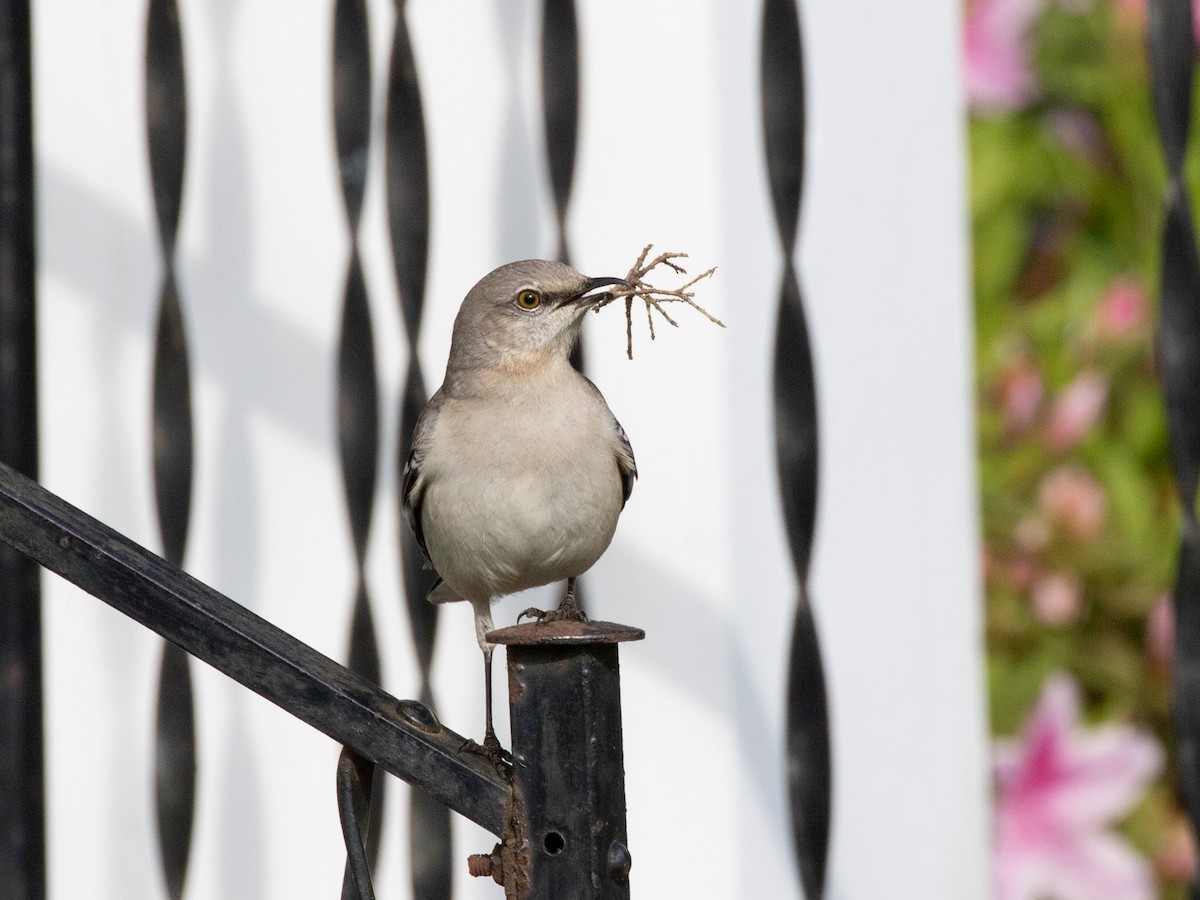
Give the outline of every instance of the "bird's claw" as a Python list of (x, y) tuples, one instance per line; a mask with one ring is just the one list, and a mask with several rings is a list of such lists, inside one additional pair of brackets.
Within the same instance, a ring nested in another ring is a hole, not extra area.
[(506, 775), (506, 766), (512, 763), (512, 753), (501, 746), (498, 737), (493, 733), (488, 733), (482, 744), (468, 738), (463, 743), (460, 750), (482, 756), (493, 764), (499, 774)]
[(518, 615), (517, 620), (518, 624), (523, 617), (535, 620), (539, 623), (546, 623), (566, 620), (570, 621), (585, 622), (589, 621), (586, 614), (573, 600), (570, 602), (564, 601), (560, 606), (552, 610), (544, 610), (534, 607), (528, 608)]

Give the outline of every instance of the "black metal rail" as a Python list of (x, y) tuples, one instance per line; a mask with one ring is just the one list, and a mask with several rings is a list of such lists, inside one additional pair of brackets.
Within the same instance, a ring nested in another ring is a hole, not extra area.
[(422, 703), (399, 700), (191, 576), (79, 510), (7, 466), (0, 464), (0, 540), (111, 606), (393, 774), (421, 786), (437, 800), (498, 835), (504, 832), (510, 785), (481, 757), (460, 751), (465, 738), (443, 727)]
[(346, 746), (338, 768), (338, 789), (355, 890), (360, 897), (372, 897), (365, 856), (357, 852), (366, 823), (363, 781), (367, 760), (414, 785), (435, 800), (469, 818), (503, 839), (492, 854), (472, 856), (471, 873), (492, 876), (513, 900), (549, 900), (561, 897), (628, 900), (631, 859), (627, 844), (617, 643), (643, 638), (641, 630), (603, 622), (528, 624), (492, 633), (496, 642), (508, 645), (514, 765), (495, 766), (464, 747), (464, 738), (442, 726), (424, 704), (394, 697), (8, 467), (0, 463), (0, 541), (44, 566)]

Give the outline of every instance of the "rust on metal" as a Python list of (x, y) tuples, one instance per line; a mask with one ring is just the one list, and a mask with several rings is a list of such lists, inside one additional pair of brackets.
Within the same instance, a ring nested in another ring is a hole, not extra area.
[[(510, 704), (515, 704), (520, 702), (524, 695), (524, 683), (522, 679), (518, 678), (509, 678), (509, 694)], [(510, 667), (519, 675), (523, 667), (521, 663), (510, 663)]]
[(563, 620), (525, 623), (495, 630), (487, 633), (486, 639), (492, 643), (516, 646), (609, 644), (641, 640), (646, 636), (644, 630), (611, 622)]
[(514, 789), (506, 811), (506, 828), (500, 846), (500, 869), (504, 886), (506, 900), (518, 900), (527, 896), (530, 886), (529, 878), (530, 850), (527, 836), (528, 826), (522, 803)]
[(504, 867), (501, 844), (496, 844), (491, 854), (474, 854), (468, 857), (468, 871), (471, 877), (490, 877), (498, 884), (504, 885)]

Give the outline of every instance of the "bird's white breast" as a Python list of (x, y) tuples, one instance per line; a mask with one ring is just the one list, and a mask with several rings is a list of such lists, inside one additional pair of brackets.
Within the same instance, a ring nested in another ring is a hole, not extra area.
[(443, 579), (465, 599), (486, 599), (580, 574), (594, 563), (610, 543), (623, 502), (622, 484), (616, 456), (617, 426), (599, 393), (570, 369), (557, 373), (552, 384), (537, 378), (497, 382), (497, 390), (487, 397), (447, 398), (431, 437), (422, 523), (431, 560)]

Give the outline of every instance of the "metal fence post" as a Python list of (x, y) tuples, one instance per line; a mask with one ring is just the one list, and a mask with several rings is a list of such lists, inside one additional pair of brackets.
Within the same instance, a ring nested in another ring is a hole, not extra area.
[(520, 625), (491, 632), (489, 639), (507, 645), (512, 742), (512, 806), (508, 831), (492, 857), (474, 857), (472, 874), (490, 874), (505, 885), (505, 896), (522, 900), (582, 900), (628, 900), (631, 858), (627, 838), (619, 675), (617, 643), (643, 639), (644, 631), (613, 623), (560, 621)]
[[(0, 460), (33, 478), (38, 476), (35, 225), (30, 4), (27, 0), (0, 0)], [(5, 546), (0, 546), (0, 897), (4, 900), (37, 900), (45, 896), (44, 782), (40, 573), (36, 564)]]

